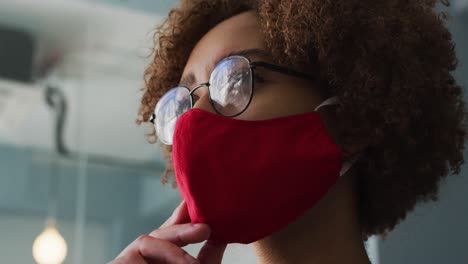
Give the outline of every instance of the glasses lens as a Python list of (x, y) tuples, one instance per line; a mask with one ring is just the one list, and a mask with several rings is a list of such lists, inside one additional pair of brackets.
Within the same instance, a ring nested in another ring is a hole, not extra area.
[(154, 113), (156, 118), (155, 121), (156, 131), (158, 136), (162, 143), (168, 145), (172, 145), (173, 136), (176, 122), (178, 117), (191, 108), (191, 101), (189, 91), (186, 87), (177, 87), (170, 90), (165, 94), (161, 98), (157, 104)]
[(221, 114), (227, 116), (234, 116), (244, 111), (248, 104), (252, 93), (252, 75), (248, 60), (243, 57), (232, 56), (223, 60), (217, 64), (211, 75), (210, 82), (210, 96), (215, 109)]

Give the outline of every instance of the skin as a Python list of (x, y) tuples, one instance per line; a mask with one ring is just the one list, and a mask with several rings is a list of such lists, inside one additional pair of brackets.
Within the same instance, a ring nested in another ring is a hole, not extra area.
[[(278, 264), (285, 263), (327, 264), (350, 263), (361, 264), (370, 263), (361, 236), (361, 231), (358, 222), (356, 194), (354, 187), (353, 169), (346, 173), (318, 204), (283, 229), (253, 244), (259, 264), (270, 263)], [(185, 202), (182, 202), (171, 217), (159, 228), (147, 235), (142, 235), (128, 246), (111, 264), (138, 263), (189, 263), (220, 264), (226, 245), (214, 245), (206, 243), (196, 258), (191, 256), (180, 247), (188, 244), (203, 242), (209, 238), (211, 228), (204, 224), (191, 225)], [(216, 61), (224, 57), (230, 52), (245, 49), (265, 49), (257, 20), (253, 12), (245, 12), (221, 22), (204, 36), (193, 49), (183, 73), (183, 79), (187, 80), (187, 76), (194, 74), (192, 80), (184, 81), (184, 85), (191, 87), (207, 81)], [(255, 95), (249, 108), (243, 113), (235, 118), (247, 120), (269, 119), (275, 117), (292, 115), (311, 111), (325, 99), (320, 96), (316, 85), (311, 81), (297, 78), (266, 70), (257, 70), (258, 74), (267, 81), (256, 85)], [(215, 113), (210, 103), (206, 88), (196, 90), (194, 107)], [(326, 106), (318, 109), (331, 136), (335, 135), (333, 123), (333, 106)], [(260, 55), (247, 56), (253, 61), (258, 60), (268, 61), (268, 59)]]

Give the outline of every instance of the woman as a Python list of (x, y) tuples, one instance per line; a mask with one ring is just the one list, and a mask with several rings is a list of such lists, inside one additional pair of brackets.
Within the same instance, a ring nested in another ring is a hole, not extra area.
[[(153, 61), (146, 71), (146, 87), (140, 111), (142, 118), (155, 124), (155, 131), (171, 158), (163, 180), (167, 182), (167, 172), (174, 171), (183, 202), (161, 227), (131, 243), (112, 263), (220, 263), (227, 243), (253, 243), (259, 263), (369, 263), (363, 243), (370, 235), (389, 233), (419, 202), (437, 199), (438, 184), (446, 175), (459, 173), (463, 158), (466, 118), (462, 89), (455, 81), (451, 73), (456, 67), (454, 44), (445, 25), (445, 16), (434, 12), (435, 0), (403, 1), (329, 1), (307, 0), (301, 1), (259, 0), (255, 1), (197, 0), (184, 2), (170, 12), (164, 23), (157, 28)], [(207, 240), (197, 257), (191, 256), (180, 247)]]

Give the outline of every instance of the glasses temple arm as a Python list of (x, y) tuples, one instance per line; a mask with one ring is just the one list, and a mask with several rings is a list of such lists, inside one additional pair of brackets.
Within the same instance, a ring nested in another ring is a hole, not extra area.
[(313, 76), (300, 72), (291, 69), (276, 65), (260, 61), (256, 61), (258, 62), (251, 62), (250, 66), (254, 68), (257, 67), (262, 67), (281, 73), (301, 78), (308, 79), (312, 80), (315, 79)]

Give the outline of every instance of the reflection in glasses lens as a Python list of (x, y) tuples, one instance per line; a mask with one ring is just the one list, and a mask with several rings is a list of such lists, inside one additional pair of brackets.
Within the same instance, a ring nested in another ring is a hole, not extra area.
[(233, 56), (225, 59), (220, 62), (213, 71), (210, 78), (210, 85), (209, 89), (211, 100), (216, 111), (220, 114), (226, 116), (234, 116), (245, 110), (250, 100), (252, 92), (252, 76), (249, 61), (243, 57)]
[[(250, 102), (252, 95), (252, 72), (249, 60), (241, 56), (230, 56), (220, 61), (215, 67), (210, 76), (208, 88), (211, 102), (214, 108), (218, 114), (231, 117), (238, 115), (246, 109)], [(159, 101), (154, 112), (155, 116), (155, 122), (157, 134), (162, 143), (167, 145), (171, 145), (173, 140), (173, 135), (177, 119), (186, 111), (190, 110), (192, 101), (189, 88), (183, 87), (177, 87), (168, 91)]]
[(172, 145), (172, 139), (175, 126), (178, 117), (191, 108), (191, 103), (190, 94), (188, 89), (184, 87), (177, 87), (168, 91), (159, 101), (157, 105), (154, 113), (156, 118), (155, 122), (157, 134), (162, 143), (168, 145)]

